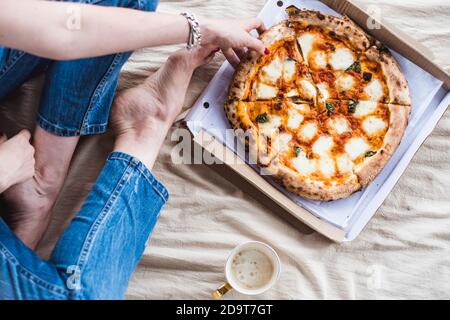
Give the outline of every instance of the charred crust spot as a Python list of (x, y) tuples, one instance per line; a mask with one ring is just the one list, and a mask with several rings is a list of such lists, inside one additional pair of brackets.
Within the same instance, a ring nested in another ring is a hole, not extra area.
[(322, 14), (319, 12), (317, 12), (317, 16), (319, 20), (324, 20), (326, 17)]

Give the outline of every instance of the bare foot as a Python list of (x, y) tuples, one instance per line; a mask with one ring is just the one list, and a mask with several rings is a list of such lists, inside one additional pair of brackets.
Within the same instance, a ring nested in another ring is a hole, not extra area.
[(116, 134), (116, 140), (114, 150), (124, 152), (134, 156), (143, 162), (148, 168), (152, 167), (169, 128), (181, 110), (190, 80), (195, 69), (213, 58), (215, 51), (211, 48), (203, 48), (192, 51), (181, 50), (171, 55), (165, 64), (142, 84), (134, 88), (123, 91), (116, 97), (111, 116), (111, 124)]
[(49, 133), (38, 127), (33, 135), (34, 141), (36, 164), (32, 167), (33, 174), (24, 181), (13, 185), (2, 194), (4, 211), (3, 209), (2, 216), (11, 229), (16, 235), (20, 239), (31, 249), (35, 249), (47, 228), (51, 217), (51, 210), (55, 202), (64, 182), (73, 152), (78, 141), (79, 137), (60, 137)]

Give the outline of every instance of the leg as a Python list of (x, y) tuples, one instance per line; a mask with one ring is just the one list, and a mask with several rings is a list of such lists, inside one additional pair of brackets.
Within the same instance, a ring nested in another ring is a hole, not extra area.
[(12, 49), (4, 48), (0, 48), (0, 100), (5, 98), (10, 93), (21, 85), (31, 77), (35, 73), (46, 68), (49, 62), (48, 60), (33, 56), (24, 52)]
[[(35, 248), (38, 244), (48, 226), (51, 210), (64, 183), (73, 153), (81, 135), (97, 134), (102, 133), (106, 130), (109, 113), (121, 68), (131, 53), (121, 53), (98, 58), (63, 62), (53, 62), (49, 68), (40, 107), (38, 118), (38, 124), (33, 139), (36, 152), (36, 174), (33, 179), (10, 188), (4, 195), (7, 205), (7, 215), (5, 219), (20, 239), (31, 248)], [(95, 2), (99, 5), (127, 7), (142, 10), (154, 10), (157, 1), (137, 0), (105, 0)], [(86, 2), (82, 0), (77, 2)]]
[(187, 87), (194, 69), (199, 65), (206, 62), (209, 52), (204, 49), (197, 52), (174, 54), (162, 68), (139, 87), (125, 91), (118, 98), (113, 108), (112, 121), (117, 132), (117, 137), (114, 149), (81, 210), (60, 239), (49, 262), (40, 260), (12, 234), (4, 223), (0, 219), (0, 298), (49, 299), (67, 298), (74, 299), (118, 299), (123, 298), (129, 280), (142, 254), (149, 236), (158, 218), (161, 208), (167, 200), (168, 194), (165, 188), (153, 177), (149, 170), (153, 164), (169, 127), (181, 109)]

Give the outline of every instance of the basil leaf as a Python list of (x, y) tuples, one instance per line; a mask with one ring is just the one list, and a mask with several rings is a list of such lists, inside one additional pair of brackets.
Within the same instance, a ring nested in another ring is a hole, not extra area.
[(261, 123), (265, 123), (269, 121), (269, 117), (268, 117), (267, 113), (262, 113), (257, 116), (255, 120), (257, 121), (255, 122)]
[(366, 159), (367, 157), (371, 157), (375, 155), (377, 152), (375, 151), (367, 151), (365, 154)]
[(353, 71), (357, 73), (360, 73), (361, 71), (361, 66), (359, 62), (360, 61), (357, 61), (355, 62), (345, 70), (348, 71)]
[(295, 145), (294, 150), (297, 156), (303, 151), (300, 147), (296, 146)]
[(328, 102), (325, 103), (327, 111), (327, 115), (330, 116), (332, 113), (333, 115), (333, 112), (335, 108), (335, 107), (332, 103)]
[(347, 108), (348, 113), (352, 113), (352, 114), (356, 112), (356, 108), (359, 102), (359, 101), (353, 99), (349, 99), (351, 100), (348, 105), (348, 110)]

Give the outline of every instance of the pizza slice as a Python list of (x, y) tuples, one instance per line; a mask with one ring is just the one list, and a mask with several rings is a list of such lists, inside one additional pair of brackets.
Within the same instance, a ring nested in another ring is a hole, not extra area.
[(259, 63), (256, 67), (255, 76), (248, 79), (251, 89), (247, 100), (252, 101), (288, 98), (293, 98), (304, 101), (315, 101), (317, 96), (317, 92), (313, 83), (312, 78), (305, 63), (298, 49), (295, 39), (280, 41), (277, 46), (270, 47), (271, 54), (268, 56), (261, 57)]
[(392, 103), (406, 105), (410, 105), (409, 93), (407, 83), (396, 62), (388, 50), (377, 44), (381, 49), (371, 44), (374, 42), (346, 17), (342, 18), (330, 16), (325, 16), (317, 12), (288, 9), (289, 19), (296, 27), (296, 35), (301, 51), (306, 63), (311, 71), (312, 77), (318, 90), (321, 104), (328, 99), (361, 100), (367, 100), (384, 103)]
[[(313, 115), (312, 110), (315, 110), (306, 102), (302, 102), (287, 100), (280, 100), (278, 101), (241, 101), (237, 103), (234, 109), (227, 112), (227, 115), (235, 128), (241, 128), (244, 132), (244, 138), (249, 140), (243, 142), (249, 146), (254, 155), (257, 155), (257, 163), (266, 167), (280, 153), (290, 148), (298, 130), (304, 121), (308, 121)], [(254, 142), (253, 146), (249, 141)]]

